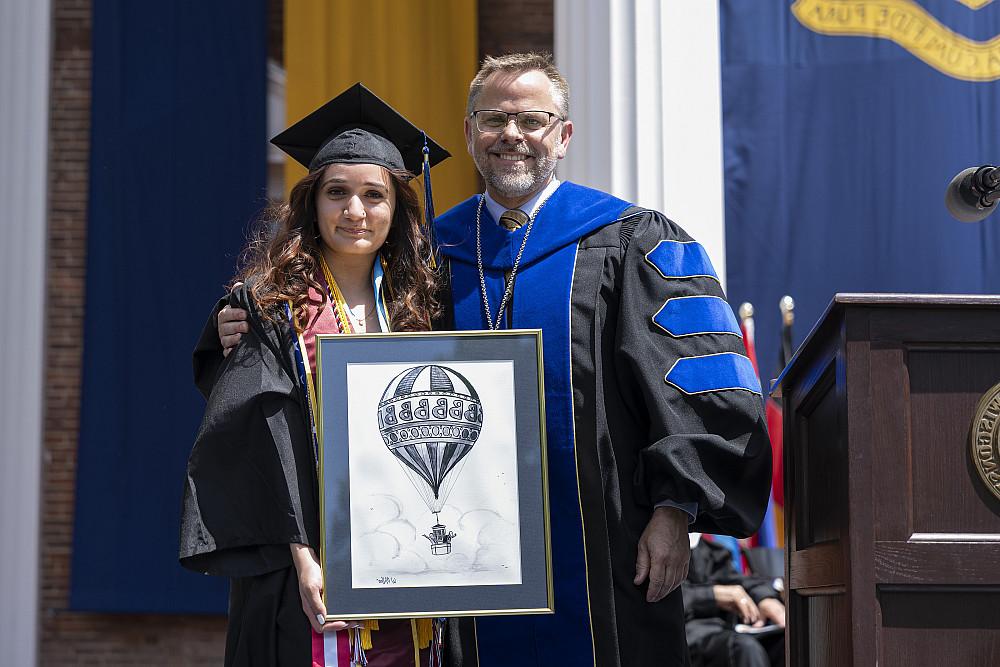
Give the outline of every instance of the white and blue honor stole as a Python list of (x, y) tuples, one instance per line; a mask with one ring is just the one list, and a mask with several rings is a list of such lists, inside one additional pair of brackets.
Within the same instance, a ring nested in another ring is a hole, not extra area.
[[(308, 414), (313, 443), (314, 459), (318, 467), (319, 460), (319, 448), (317, 418), (319, 408), (310, 366), (306, 357), (306, 350), (302, 332), (298, 331), (295, 324), (291, 302), (286, 300), (285, 309), (289, 326), (293, 336), (292, 345), (298, 379), (305, 395)], [(381, 255), (379, 255), (373, 265), (372, 278), (372, 286), (374, 293), (378, 319), (381, 331), (386, 332), (390, 331), (383, 287), (384, 277), (384, 269)], [(328, 293), (328, 298), (333, 298)]]
[(382, 256), (379, 254), (374, 263), (372, 275), (373, 287), (375, 297), (376, 309), (381, 332), (390, 332), (389, 321), (385, 299), (385, 292), (383, 288), (384, 277), (385, 273)]
[[(761, 395), (760, 383), (749, 359), (740, 353), (729, 351), (702, 355), (685, 356), (678, 358), (664, 376), (664, 381), (685, 394), (690, 395), (729, 390), (742, 390)], [(742, 334), (732, 309), (722, 297), (711, 295), (669, 297), (652, 317), (653, 323), (673, 338), (714, 334), (728, 334), (742, 338)], [(661, 240), (644, 258), (665, 280), (681, 280), (695, 278), (708, 278), (719, 281), (705, 249), (696, 241)]]

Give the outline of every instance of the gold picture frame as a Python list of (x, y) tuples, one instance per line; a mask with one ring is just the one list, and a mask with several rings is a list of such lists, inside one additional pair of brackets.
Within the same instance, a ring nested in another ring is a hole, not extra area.
[(320, 558), (324, 573), (324, 592), (328, 620), (534, 614), (554, 612), (541, 329), (523, 330), (319, 335), (316, 342), (316, 417), (318, 434), (321, 534)]

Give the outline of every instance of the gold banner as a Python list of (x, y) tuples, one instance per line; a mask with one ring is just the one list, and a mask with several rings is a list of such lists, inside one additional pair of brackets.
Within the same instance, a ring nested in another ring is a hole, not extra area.
[(956, 33), (945, 26), (913, 0), (797, 0), (790, 9), (801, 24), (816, 32), (831, 35), (853, 35), (877, 37), (893, 41), (927, 64), (952, 77), (972, 81), (992, 81), (1000, 78), (1000, 36), (984, 41), (977, 41)]
[(991, 3), (994, 0), (956, 0), (959, 2), (975, 10), (977, 10)]
[[(452, 157), (433, 170), (435, 209), (439, 214), (478, 190), (477, 172), (464, 144), (463, 122), (469, 83), (477, 70), (478, 32), (477, 3), (462, 0), (285, 0), (286, 120), (290, 125), (359, 80), (449, 151)], [(286, 161), (286, 189), (306, 174), (304, 169), (293, 160)]]

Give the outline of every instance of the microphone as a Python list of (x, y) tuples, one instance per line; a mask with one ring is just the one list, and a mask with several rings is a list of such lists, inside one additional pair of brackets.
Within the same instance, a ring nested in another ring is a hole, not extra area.
[(962, 171), (955, 176), (947, 187), (945, 195), (945, 203), (948, 210), (953, 217), (962, 222), (978, 222), (990, 215), (996, 208), (996, 203), (1000, 196), (1000, 168), (990, 165), (971, 167)]

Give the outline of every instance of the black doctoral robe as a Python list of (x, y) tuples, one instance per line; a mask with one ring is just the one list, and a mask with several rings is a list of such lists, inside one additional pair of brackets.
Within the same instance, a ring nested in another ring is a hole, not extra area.
[[(295, 369), (294, 334), (286, 321), (269, 322), (258, 311), (243, 286), (228, 297), (229, 305), (247, 310), (250, 331), (242, 336), (240, 344), (224, 359), (215, 318), (228, 299), (221, 299), (211, 313), (194, 351), (194, 380), (208, 404), (189, 459), (181, 522), (180, 560), (183, 567), (199, 572), (233, 578), (226, 656), (235, 664), (308, 665), (311, 654), (310, 624), (302, 611), (289, 543), (305, 543), (319, 552), (320, 539), (318, 479), (305, 393)], [(461, 667), (470, 649), (474, 652), (471, 622), (450, 619), (445, 634), (444, 658), (448, 667)]]
[[(633, 585), (639, 538), (657, 504), (685, 506), (696, 515), (690, 530), (744, 536), (756, 531), (766, 507), (770, 484), (770, 451), (759, 384), (746, 357), (738, 327), (705, 253), (680, 227), (657, 212), (639, 208), (594, 190), (563, 182), (540, 210), (520, 258), (506, 328), (543, 328), (546, 410), (556, 613), (551, 616), (476, 619), (479, 664), (488, 667), (512, 664), (633, 667), (687, 664), (681, 590), (656, 603), (645, 602), (645, 586)], [(460, 329), (487, 329), (481, 291), (485, 288), (492, 309), (500, 303), (505, 278), (516, 260), (528, 226), (511, 233), (498, 226), (476, 196), (439, 217), (436, 234), (449, 265), (455, 326)], [(477, 208), (481, 224), (483, 279), (480, 283), (476, 244)]]

